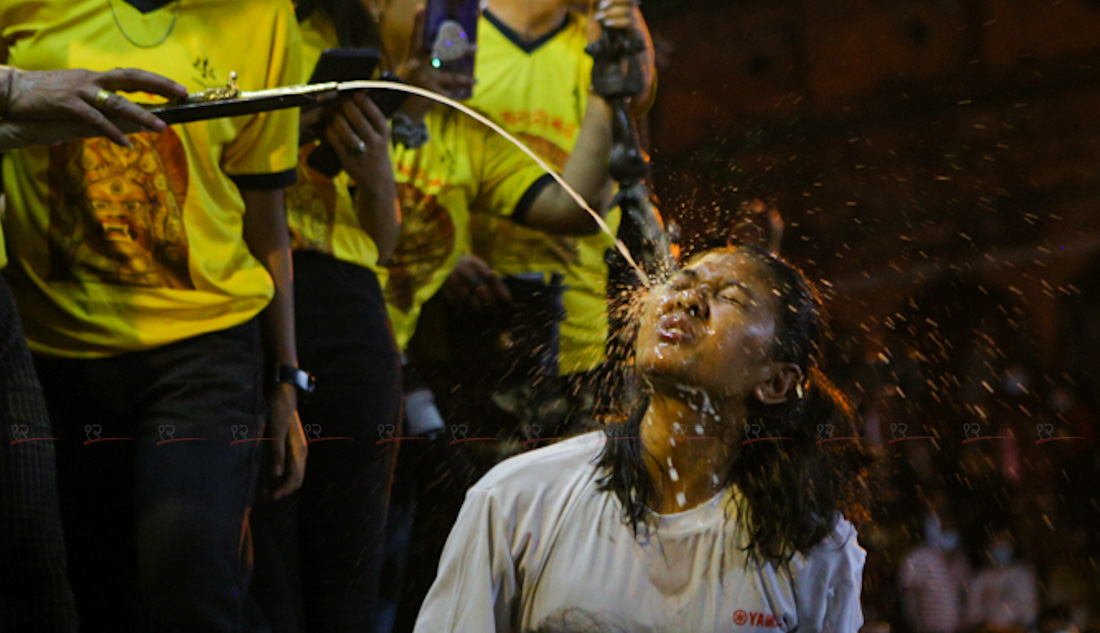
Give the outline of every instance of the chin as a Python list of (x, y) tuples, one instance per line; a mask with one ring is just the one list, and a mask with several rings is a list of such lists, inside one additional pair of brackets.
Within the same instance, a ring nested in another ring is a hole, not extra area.
[(635, 366), (638, 372), (649, 382), (673, 383), (684, 385), (690, 385), (695, 384), (694, 362), (689, 354), (685, 354), (683, 349), (676, 346), (666, 345), (652, 345), (636, 351)]

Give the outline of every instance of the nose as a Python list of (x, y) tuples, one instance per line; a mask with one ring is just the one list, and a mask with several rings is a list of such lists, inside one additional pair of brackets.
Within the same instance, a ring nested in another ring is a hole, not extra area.
[(661, 310), (665, 313), (676, 311), (681, 311), (692, 317), (701, 319), (705, 321), (709, 319), (709, 306), (704, 291), (695, 286), (670, 290), (661, 301)]

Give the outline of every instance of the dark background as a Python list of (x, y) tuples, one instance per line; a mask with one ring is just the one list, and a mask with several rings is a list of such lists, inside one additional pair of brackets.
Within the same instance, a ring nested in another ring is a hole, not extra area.
[[(880, 446), (892, 470), (873, 525), (860, 531), (870, 555), (864, 589), (868, 621), (886, 622), (903, 631), (894, 588), (897, 561), (918, 539), (917, 523), (925, 497), (946, 489), (963, 523), (964, 539), (976, 567), (983, 564), (979, 544), (997, 526), (1013, 528), (1022, 555), (1036, 569), (1043, 604), (1068, 604), (1082, 626), (1099, 619), (1097, 448), (1093, 429), (1100, 392), (1100, 212), (1100, 0), (645, 0), (643, 7), (658, 47), (659, 94), (648, 121), (655, 186), (664, 216), (681, 224), (687, 251), (724, 242), (733, 225), (753, 218), (744, 205), (756, 198), (779, 209), (786, 222), (782, 253), (804, 269), (823, 289), (835, 328), (831, 367), (865, 414), (867, 440)], [(963, 444), (970, 424), (981, 424), (981, 436), (1008, 434), (1014, 439)], [(890, 443), (900, 424), (933, 440)], [(1053, 424), (1055, 437), (1083, 439), (1039, 443), (1038, 424)], [(1025, 376), (1023, 392), (1011, 388), (1008, 376)]]

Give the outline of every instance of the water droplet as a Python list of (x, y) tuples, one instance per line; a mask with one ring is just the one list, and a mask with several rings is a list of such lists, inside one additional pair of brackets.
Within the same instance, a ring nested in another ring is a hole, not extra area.
[(679, 507), (684, 507), (686, 504), (686, 496), (684, 492), (679, 492), (676, 496), (676, 500)]
[(703, 435), (704, 431), (704, 427), (701, 425), (696, 425), (695, 427), (695, 431), (697, 435)]
[(669, 471), (669, 475), (670, 479), (674, 482), (679, 482), (679, 476), (678, 472), (674, 467), (670, 467)]

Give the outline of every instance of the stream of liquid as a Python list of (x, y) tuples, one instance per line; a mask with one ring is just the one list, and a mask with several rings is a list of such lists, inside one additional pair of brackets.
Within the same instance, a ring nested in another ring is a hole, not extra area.
[(508, 140), (532, 159), (563, 188), (573, 200), (591, 216), (603, 232), (613, 239), (616, 248), (632, 267), (642, 285), (648, 287), (650, 283), (648, 276), (635, 260), (623, 242), (616, 237), (599, 213), (592, 209), (584, 198), (577, 192), (545, 161), (532, 150), (502, 127), (473, 109), (459, 102), (429, 90), (401, 83), (373, 80), (359, 80), (361, 81), (339, 82), (339, 90), (376, 89), (383, 89), (399, 91), (424, 97), (455, 109), (477, 120)]

